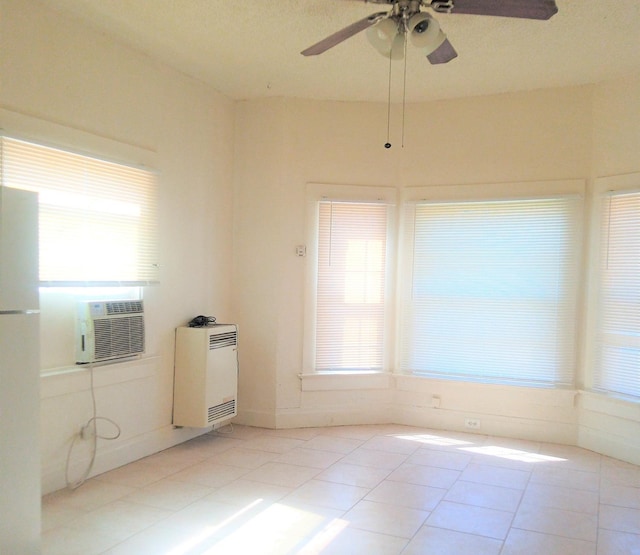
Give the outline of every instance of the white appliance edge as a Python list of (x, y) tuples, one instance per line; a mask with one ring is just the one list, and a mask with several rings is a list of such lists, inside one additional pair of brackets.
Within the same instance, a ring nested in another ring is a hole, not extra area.
[(38, 199), (35, 193), (0, 186), (0, 423), (0, 536), (0, 553), (30, 555), (40, 553), (41, 513), (40, 415), (39, 387), (40, 383), (38, 286)]

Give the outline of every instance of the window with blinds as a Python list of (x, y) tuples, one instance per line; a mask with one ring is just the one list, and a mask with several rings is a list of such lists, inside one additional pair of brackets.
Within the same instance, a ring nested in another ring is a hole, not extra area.
[(402, 312), (400, 326), (400, 369), (404, 372), (453, 379), (529, 385), (573, 385), (576, 317), (577, 275), (579, 248), (579, 197), (510, 200), (435, 202), (423, 201), (407, 203), (404, 236), (402, 279)]
[(7, 137), (0, 137), (2, 185), (39, 192), (39, 227), (40, 281), (42, 286), (137, 286), (158, 282), (158, 270), (156, 176), (154, 172)]
[(322, 201), (318, 203), (318, 230), (315, 337), (315, 371), (379, 371), (383, 369), (385, 333), (388, 213), (389, 208), (387, 204), (356, 202)]
[(640, 399), (640, 191), (618, 191), (609, 193), (603, 198), (600, 226), (599, 302), (597, 321), (594, 384), (596, 389)]

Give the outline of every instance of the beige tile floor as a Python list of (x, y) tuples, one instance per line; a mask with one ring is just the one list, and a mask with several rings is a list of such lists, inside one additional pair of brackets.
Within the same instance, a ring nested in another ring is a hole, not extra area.
[(269, 554), (464, 555), (609, 555), (640, 554), (640, 467), (575, 447), (388, 425), (281, 430), (269, 430), (240, 426), (224, 428), (91, 479), (76, 491), (60, 490), (43, 498), (43, 554), (173, 555), (220, 554), (249, 555)]

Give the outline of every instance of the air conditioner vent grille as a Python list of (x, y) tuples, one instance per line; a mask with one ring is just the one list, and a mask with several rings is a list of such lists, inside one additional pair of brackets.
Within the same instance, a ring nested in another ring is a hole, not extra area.
[(127, 314), (142, 313), (143, 311), (143, 302), (140, 300), (127, 300), (125, 301), (108, 301), (105, 303), (107, 315)]
[(209, 407), (208, 412), (208, 422), (210, 423), (222, 418), (236, 415), (236, 403), (235, 399), (234, 399), (216, 406)]
[(107, 318), (94, 320), (95, 341), (95, 360), (103, 360), (113, 358), (121, 357), (144, 352), (144, 322), (142, 314), (137, 316), (133, 316), (109, 319)]
[(227, 332), (216, 334), (211, 334), (209, 337), (209, 350), (233, 346), (235, 347), (237, 344), (237, 335), (236, 331)]

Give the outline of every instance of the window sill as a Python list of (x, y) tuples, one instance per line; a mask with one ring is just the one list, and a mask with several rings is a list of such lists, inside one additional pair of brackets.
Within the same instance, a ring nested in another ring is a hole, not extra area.
[(382, 372), (328, 372), (323, 373), (299, 374), (302, 391), (325, 391), (386, 389), (390, 388), (393, 377), (392, 373)]
[(640, 422), (640, 403), (631, 399), (620, 397), (602, 392), (586, 390), (580, 391), (580, 407), (584, 410), (616, 417), (636, 422)]
[[(149, 356), (141, 358), (108, 364), (94, 365), (94, 387), (103, 387), (149, 377), (157, 372), (160, 356)], [(40, 374), (41, 381), (40, 398), (44, 399), (81, 391), (86, 391), (90, 386), (88, 365), (76, 365), (46, 370)]]

